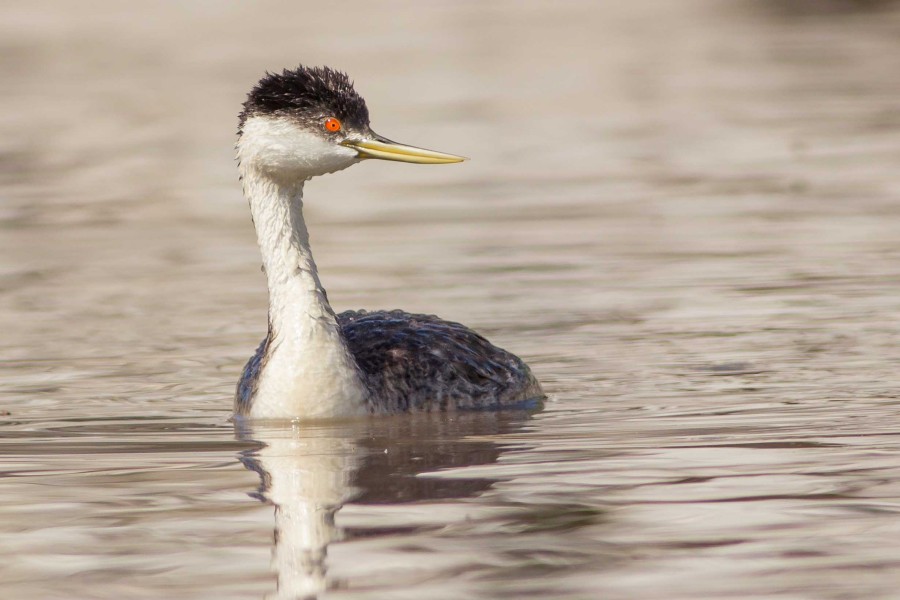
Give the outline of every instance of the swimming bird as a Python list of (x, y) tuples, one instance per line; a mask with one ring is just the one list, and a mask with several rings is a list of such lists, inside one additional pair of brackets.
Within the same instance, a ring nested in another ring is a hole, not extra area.
[(255, 419), (302, 419), (335, 418), (369, 414), (535, 406), (544, 396), (540, 384), (520, 358), (491, 344), (484, 337), (462, 325), (432, 316), (398, 311), (351, 311), (334, 314), (318, 275), (303, 214), (303, 186), (310, 178), (342, 170), (366, 158), (424, 164), (456, 163), (465, 158), (393, 142), (371, 131), (367, 106), (346, 74), (327, 67), (300, 67), (280, 73), (267, 73), (249, 93), (239, 117), (237, 155), (244, 196), (248, 199), (261, 252), (269, 294), (268, 333), (244, 369), (235, 394), (235, 415)]

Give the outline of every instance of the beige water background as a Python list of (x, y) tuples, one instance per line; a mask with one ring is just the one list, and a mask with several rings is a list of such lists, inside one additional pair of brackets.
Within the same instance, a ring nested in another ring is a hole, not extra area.
[[(0, 598), (259, 598), (321, 593), (336, 598), (899, 598), (900, 583), (900, 7), (891, 2), (646, 0), (614, 2), (14, 2), (0, 4), (0, 535)], [(264, 283), (245, 201), (240, 196), (232, 149), (239, 103), (261, 73), (302, 62), (344, 68), (367, 99), (375, 130), (393, 139), (472, 157), (466, 164), (438, 168), (370, 162), (308, 185), (307, 211), (317, 260), (335, 308), (405, 308), (465, 322), (528, 360), (552, 397), (543, 413), (377, 421), (235, 432), (229, 420), (233, 383), (265, 329)]]

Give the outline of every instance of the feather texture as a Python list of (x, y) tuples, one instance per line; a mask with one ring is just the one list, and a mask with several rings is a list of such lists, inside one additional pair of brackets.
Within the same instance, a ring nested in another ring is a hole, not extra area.
[[(361, 310), (339, 313), (337, 319), (346, 344), (361, 371), (368, 390), (367, 407), (370, 413), (493, 409), (538, 406), (544, 395), (540, 385), (524, 362), (514, 355), (492, 344), (481, 335), (459, 323), (444, 320), (433, 315), (411, 314), (400, 310), (372, 312)], [(237, 401), (249, 404), (267, 353), (268, 335), (245, 368), (238, 386)]]

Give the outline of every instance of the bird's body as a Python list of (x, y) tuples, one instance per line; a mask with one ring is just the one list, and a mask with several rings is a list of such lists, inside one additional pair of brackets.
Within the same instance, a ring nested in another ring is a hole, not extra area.
[[(493, 345), (481, 335), (458, 323), (446, 321), (433, 315), (411, 314), (399, 310), (370, 312), (363, 310), (342, 312), (336, 317), (346, 344), (358, 367), (367, 391), (366, 410), (371, 413), (390, 413), (416, 411), (470, 410), (519, 407), (524, 408), (534, 407), (542, 396), (541, 388), (525, 363), (516, 356)], [(267, 355), (269, 340), (268, 335), (246, 366), (238, 388), (237, 400), (238, 406), (250, 405), (261, 368)]]
[(250, 94), (242, 112), (238, 154), (243, 186), (251, 208), (269, 288), (269, 326), (267, 336), (243, 371), (235, 397), (235, 413), (243, 417), (273, 419), (333, 418), (365, 414), (536, 406), (544, 396), (540, 386), (523, 360), (489, 343), (485, 338), (462, 325), (432, 316), (393, 311), (334, 313), (329, 304), (310, 251), (309, 238), (302, 211), (304, 183), (312, 177), (345, 168), (366, 157), (424, 163), (459, 162), (457, 157), (397, 144), (374, 134), (368, 126), (368, 110), (345, 75), (328, 69), (302, 68), (265, 77)]

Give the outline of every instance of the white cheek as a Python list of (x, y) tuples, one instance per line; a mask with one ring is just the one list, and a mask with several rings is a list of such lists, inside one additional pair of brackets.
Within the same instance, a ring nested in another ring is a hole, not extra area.
[(265, 117), (252, 117), (244, 123), (241, 139), (238, 144), (238, 157), (244, 166), (253, 166), (268, 173), (288, 177), (305, 178), (328, 173), (343, 169), (357, 162), (358, 154), (355, 150), (341, 146), (320, 135), (301, 129), (288, 119)]

